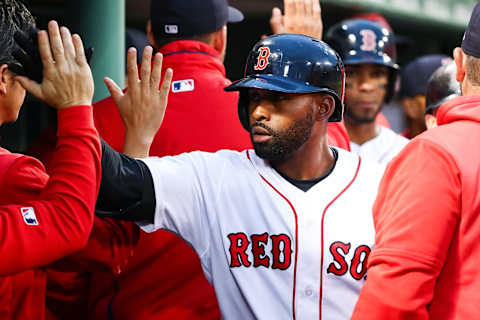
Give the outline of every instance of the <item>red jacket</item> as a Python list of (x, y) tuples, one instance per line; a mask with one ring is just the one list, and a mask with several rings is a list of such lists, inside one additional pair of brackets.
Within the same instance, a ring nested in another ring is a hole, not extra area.
[(78, 106), (59, 111), (58, 116), (59, 121), (57, 150), (52, 165), (52, 176), (48, 177), (42, 164), (36, 159), (17, 154), (12, 154), (0, 147), (0, 225), (2, 237), (0, 244), (0, 275), (4, 276), (0, 282), (0, 319), (43, 319), (44, 313), (45, 285), (45, 273), (42, 267), (85, 246), (93, 224), (93, 212), (100, 180), (100, 160), (101, 150), (97, 132), (93, 126), (91, 106)]
[(354, 320), (363, 319), (477, 319), (480, 302), (480, 273), (478, 269), (480, 264), (480, 248), (478, 244), (480, 237), (480, 194), (479, 190), (480, 176), (480, 95), (455, 98), (439, 108), (437, 119), (439, 127), (429, 130), (414, 138), (389, 165), (381, 183), (374, 209), (374, 220), (376, 231), (376, 245), (369, 258), (369, 271), (353, 316)]

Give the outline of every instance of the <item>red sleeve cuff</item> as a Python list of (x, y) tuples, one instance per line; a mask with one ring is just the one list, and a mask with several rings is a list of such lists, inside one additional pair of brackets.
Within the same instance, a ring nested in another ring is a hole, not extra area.
[(77, 106), (74, 106), (63, 109), (57, 111), (58, 121), (57, 136), (59, 137), (63, 136), (78, 135), (78, 130), (86, 129), (95, 128), (93, 120), (93, 110), (92, 106), (88, 105), (81, 105)]

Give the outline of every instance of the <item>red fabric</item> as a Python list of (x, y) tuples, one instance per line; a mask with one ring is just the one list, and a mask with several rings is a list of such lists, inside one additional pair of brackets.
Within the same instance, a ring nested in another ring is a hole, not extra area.
[[(42, 164), (37, 160), (26, 156), (10, 153), (4, 149), (0, 149), (0, 225), (2, 237), (0, 244), (0, 253), (3, 257), (0, 263), (0, 273), (2, 277), (0, 283), (0, 319), (44, 319), (45, 272), (41, 267), (84, 247), (93, 224), (93, 212), (100, 180), (100, 158), (101, 150), (97, 132), (93, 126), (91, 106), (78, 106), (59, 111), (58, 148), (53, 159), (52, 174), (49, 179)], [(39, 225), (27, 225), (21, 213), (21, 208), (32, 207)]]
[(391, 128), (391, 126), (387, 118), (386, 118), (381, 112), (377, 114), (376, 121), (375, 121), (377, 125), (379, 125), (383, 126), (387, 128)]
[(339, 147), (344, 149), (348, 151), (350, 151), (350, 140), (348, 134), (348, 133), (344, 124), (343, 121), (341, 122), (329, 122), (328, 125), (327, 130), (328, 144), (330, 145)]
[(439, 127), (427, 131), (414, 138), (389, 165), (381, 183), (378, 196), (373, 210), (376, 233), (376, 243), (368, 262), (369, 266), (368, 275), (353, 316), (354, 320), (363, 319), (478, 319), (480, 276), (478, 269), (480, 261), (480, 247), (477, 242), (480, 237), (480, 195), (479, 191), (480, 175), (480, 149), (477, 144), (480, 139), (480, 96), (468, 96), (453, 99), (439, 109), (437, 116)]

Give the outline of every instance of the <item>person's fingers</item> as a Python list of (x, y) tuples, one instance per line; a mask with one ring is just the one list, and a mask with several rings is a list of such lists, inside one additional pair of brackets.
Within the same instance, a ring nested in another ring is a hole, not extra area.
[(320, 0), (313, 0), (313, 13), (314, 23), (317, 24), (318, 24), (316, 29), (317, 31), (317, 38), (321, 40), (322, 40), (323, 34), (323, 23), (321, 15), (321, 11)]
[(42, 93), (40, 85), (36, 82), (28, 78), (28, 77), (16, 75), (14, 79), (19, 82), (24, 89), (33, 95), (37, 98), (41, 99), (42, 97)]
[(159, 94), (160, 94), (162, 99), (165, 99), (165, 103), (167, 103), (168, 99), (169, 91), (170, 93), (170, 88), (173, 76), (173, 70), (169, 68), (168, 68), (165, 73), (163, 81), (161, 85)]
[(65, 56), (67, 58), (72, 60), (75, 59), (76, 52), (72, 41), (72, 37), (69, 30), (65, 27), (63, 25), (60, 29), (61, 38), (64, 50)]
[(40, 56), (44, 67), (49, 66), (53, 63), (53, 59), (48, 37), (47, 32), (42, 30), (43, 31), (39, 31), (38, 36), (38, 43)]
[(313, 2), (317, 1), (319, 0), (304, 0), (304, 19), (308, 19), (312, 24), (313, 12)]
[(152, 70), (151, 77), (151, 81), (150, 85), (152, 86), (152, 90), (156, 90), (158, 89), (160, 85), (161, 73), (162, 69), (163, 57), (161, 53), (157, 53), (154, 58), (153, 68)]
[(295, 25), (298, 27), (302, 26), (305, 18), (305, 0), (295, 0), (295, 14), (294, 18), (295, 20)]
[(86, 60), (85, 53), (83, 43), (79, 35), (78, 34), (74, 34), (72, 37), (72, 42), (74, 47), (75, 53), (75, 58), (78, 64), (82, 64), (87, 63), (87, 58)]
[(284, 11), (285, 17), (289, 17), (290, 18), (294, 16), (295, 16), (296, 6), (295, 0), (284, 0)]
[(317, 22), (321, 21), (321, 11), (320, 0), (313, 0), (312, 7), (312, 11), (313, 17), (315, 22)]
[(143, 51), (141, 67), (141, 81), (142, 79), (141, 86), (145, 89), (146, 89), (150, 86), (151, 80), (150, 78), (152, 65), (152, 56), (153, 50), (151, 46), (146, 46)]
[(272, 10), (272, 15), (270, 21), (270, 23), (273, 34), (277, 34), (282, 33), (283, 28), (282, 19), (282, 15), (281, 11), (278, 7), (274, 7)]
[(48, 24), (48, 32), (50, 44), (54, 59), (56, 64), (61, 64), (65, 63), (65, 58), (63, 44), (61, 38), (59, 29), (58, 25), (56, 21), (50, 21)]
[(127, 79), (128, 87), (130, 91), (136, 91), (137, 89), (139, 79), (138, 76), (137, 57), (137, 53), (136, 48), (132, 47), (128, 49), (127, 56)]
[(107, 77), (104, 78), (104, 83), (106, 84), (107, 88), (111, 95), (116, 105), (118, 106), (120, 100), (123, 96), (124, 95), (122, 91), (115, 82), (111, 79)]

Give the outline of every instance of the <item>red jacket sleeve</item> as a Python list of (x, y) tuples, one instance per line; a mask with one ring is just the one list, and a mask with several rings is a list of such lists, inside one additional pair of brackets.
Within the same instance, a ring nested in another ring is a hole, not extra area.
[(368, 260), (368, 273), (366, 282), (361, 291), (352, 319), (428, 319), (427, 307), (433, 296), (435, 283), (446, 257), (449, 244), (459, 219), (460, 173), (453, 159), (442, 147), (431, 141), (423, 139), (413, 139), (388, 167), (380, 185), (379, 192), (373, 210), (376, 233), (375, 246)]
[[(2, 238), (0, 242), (0, 253), (3, 257), (0, 263), (0, 275), (8, 275), (48, 264), (85, 246), (93, 224), (93, 213), (100, 180), (100, 169), (101, 148), (97, 132), (93, 126), (92, 111), (91, 106), (78, 106), (58, 111), (58, 136), (57, 149), (52, 160), (52, 174), (47, 184), (40, 194), (32, 199), (25, 199), (14, 204), (0, 207), (0, 226)], [(11, 179), (15, 178), (20, 167), (23, 173), (33, 172), (40, 169), (30, 163), (28, 158), (12, 165), (12, 170), (8, 170), (4, 178)]]

